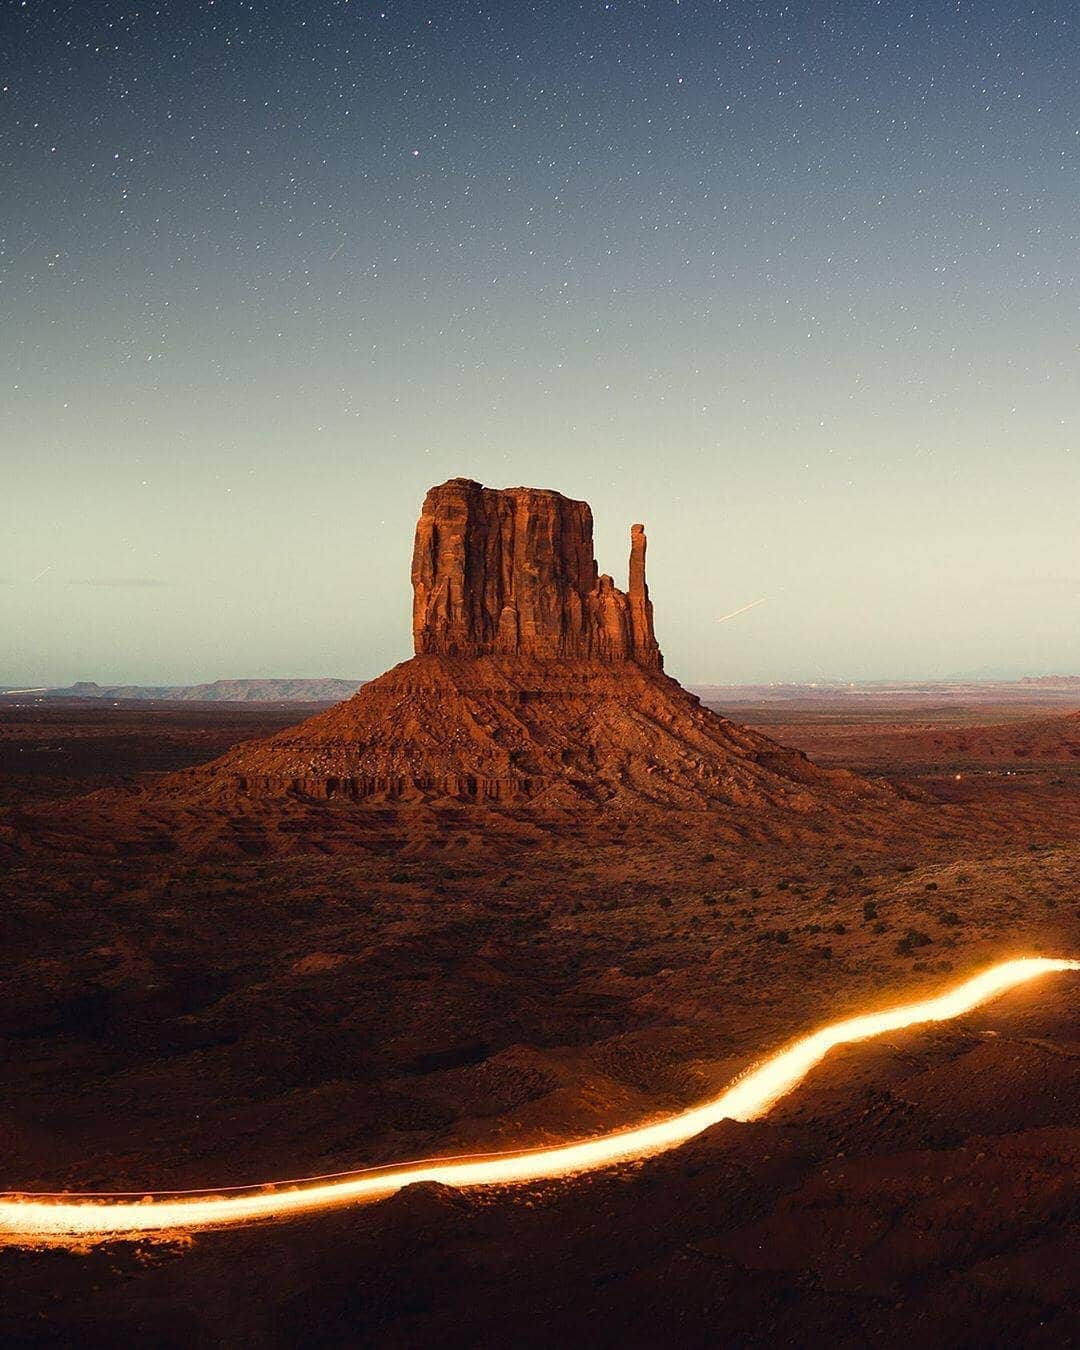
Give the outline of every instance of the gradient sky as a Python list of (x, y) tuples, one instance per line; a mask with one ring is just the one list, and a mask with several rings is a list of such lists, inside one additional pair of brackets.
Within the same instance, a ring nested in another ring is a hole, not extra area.
[[(625, 579), (628, 523), (646, 521), (658, 633), (673, 674), (707, 682), (1080, 672), (1080, 16), (1074, 0), (810, 0), (789, 4), (678, 0), (367, 4), (359, 0), (185, 0), (177, 4), (5, 0), (0, 22), (0, 682), (53, 685), (77, 678), (154, 683), (276, 675), (371, 676), (410, 653), (408, 565), (414, 521), (426, 487), (454, 475), (556, 488), (593, 504), (600, 566)], [(764, 596), (767, 602), (722, 625), (719, 616)]]

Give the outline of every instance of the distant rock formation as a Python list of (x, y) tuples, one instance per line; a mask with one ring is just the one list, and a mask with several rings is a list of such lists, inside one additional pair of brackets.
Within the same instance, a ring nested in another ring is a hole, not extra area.
[(773, 830), (779, 815), (803, 818), (799, 829), (818, 834), (825, 819), (843, 820), (860, 804), (893, 800), (893, 794), (845, 772), (822, 770), (802, 754), (711, 712), (663, 671), (645, 575), (646, 538), (642, 525), (632, 527), (628, 591), (624, 592), (596, 568), (590, 507), (552, 491), (524, 488), (489, 490), (468, 479), (454, 479), (428, 492), (416, 531), (413, 563), (415, 656), (362, 687), (351, 699), (270, 738), (242, 743), (214, 763), (164, 779), (151, 791), (206, 798), (283, 796), (351, 802), (377, 807), (469, 805), (575, 814), (583, 810), (654, 808), (729, 812), (729, 828), (745, 833)]
[(85, 699), (117, 701), (221, 702), (267, 703), (272, 702), (310, 702), (335, 703), (348, 697), (361, 687), (363, 681), (331, 678), (257, 678), (253, 679), (225, 679), (194, 685), (148, 686), (134, 685), (100, 685), (92, 681), (80, 681), (66, 687), (3, 691), (13, 693), (32, 693), (48, 699)]
[(632, 662), (659, 670), (663, 661), (653, 630), (653, 614), (645, 576), (646, 539), (643, 525), (632, 525), (628, 591), (618, 590), (609, 574), (600, 575), (593, 553), (593, 520), (589, 505), (553, 491), (527, 488), (489, 489), (469, 479), (454, 479), (428, 491), (416, 529), (412, 568), (415, 653), (459, 657), (500, 656)]

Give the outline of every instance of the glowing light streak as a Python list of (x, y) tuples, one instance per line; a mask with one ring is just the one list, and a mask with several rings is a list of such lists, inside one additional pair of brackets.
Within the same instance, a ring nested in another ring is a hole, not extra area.
[(1045, 973), (1080, 970), (1080, 960), (1022, 958), (996, 964), (939, 996), (842, 1020), (816, 1030), (767, 1058), (728, 1087), (721, 1095), (697, 1107), (650, 1124), (568, 1144), (514, 1152), (428, 1160), (331, 1179), (270, 1183), (262, 1188), (239, 1188), (220, 1194), (175, 1193), (120, 1200), (91, 1195), (6, 1196), (0, 1199), (0, 1243), (73, 1242), (127, 1235), (178, 1232), (284, 1218), (336, 1206), (386, 1197), (407, 1185), (428, 1180), (462, 1188), (529, 1182), (570, 1175), (673, 1148), (723, 1119), (749, 1120), (759, 1117), (803, 1080), (831, 1049), (914, 1026), (956, 1018), (1011, 989)]
[(756, 600), (720, 617), (716, 622), (721, 623), (738, 616), (756, 607), (765, 602), (768, 597), (763, 597)]

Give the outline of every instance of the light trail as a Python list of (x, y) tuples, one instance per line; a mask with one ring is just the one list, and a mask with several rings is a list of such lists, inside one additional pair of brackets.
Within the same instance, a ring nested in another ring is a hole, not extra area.
[(763, 597), (739, 608), (718, 618), (717, 622), (721, 623), (738, 616), (756, 607), (765, 602), (768, 597)]
[(565, 1176), (664, 1151), (682, 1143), (723, 1119), (749, 1120), (759, 1117), (799, 1084), (832, 1048), (922, 1024), (948, 1020), (962, 1015), (1009, 990), (1045, 973), (1080, 970), (1080, 960), (1022, 958), (999, 963), (936, 997), (846, 1019), (818, 1029), (764, 1060), (714, 1099), (689, 1110), (640, 1127), (561, 1145), (506, 1153), (428, 1160), (331, 1180), (286, 1181), (217, 1194), (148, 1195), (139, 1201), (64, 1194), (0, 1197), (0, 1244), (74, 1243), (133, 1235), (173, 1233), (284, 1218), (345, 1204), (385, 1198), (409, 1184), (431, 1181), (462, 1188), (524, 1183)]

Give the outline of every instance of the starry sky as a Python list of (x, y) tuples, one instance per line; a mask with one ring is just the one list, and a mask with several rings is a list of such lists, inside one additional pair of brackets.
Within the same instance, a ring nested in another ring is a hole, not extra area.
[(452, 476), (552, 487), (593, 504), (600, 567), (625, 580), (628, 523), (647, 522), (657, 629), (672, 674), (700, 682), (1080, 673), (1080, 14), (1073, 0), (757, 0), (447, 0), (427, 4), (357, 0), (4, 0), (0, 7), (0, 661), (0, 683), (183, 682), (222, 677), (372, 675), (410, 654), (408, 567), (414, 521), (426, 487)]

